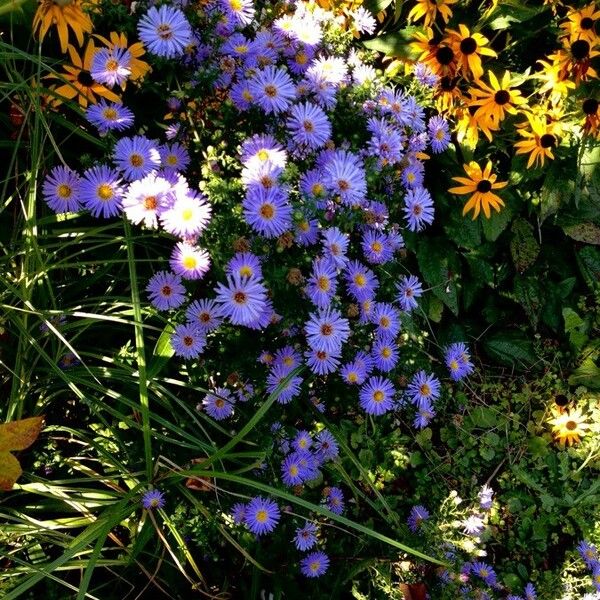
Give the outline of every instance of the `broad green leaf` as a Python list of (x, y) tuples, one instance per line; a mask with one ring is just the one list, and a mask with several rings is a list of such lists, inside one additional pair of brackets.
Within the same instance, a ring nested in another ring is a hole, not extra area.
[(494, 211), (492, 213), (490, 219), (483, 218), (481, 221), (483, 234), (486, 240), (492, 242), (496, 241), (501, 234), (506, 229), (512, 218), (513, 214), (510, 208), (506, 205), (499, 213)]
[(565, 326), (565, 332), (569, 332), (574, 330), (582, 326), (584, 322), (578, 314), (572, 309), (567, 307), (562, 310), (562, 315), (564, 320)]
[(538, 242), (533, 235), (533, 229), (532, 225), (523, 219), (519, 218), (513, 224), (511, 229), (512, 237), (510, 244), (510, 249), (514, 264), (518, 272), (522, 273), (534, 263), (540, 251), (540, 247)]
[(534, 329), (538, 327), (539, 314), (542, 307), (542, 303), (543, 291), (537, 278), (533, 277), (524, 277), (517, 275), (514, 282), (514, 295), (516, 300), (524, 309)]
[(418, 51), (413, 50), (409, 45), (413, 38), (413, 34), (418, 29), (415, 27), (408, 27), (398, 32), (384, 34), (373, 39), (362, 42), (367, 49), (381, 52), (387, 56), (399, 58), (406, 60), (415, 60), (418, 56)]
[(600, 227), (593, 223), (588, 222), (575, 225), (563, 226), (563, 231), (574, 240), (590, 244), (600, 245)]
[(6, 423), (0, 425), (0, 490), (7, 491), (11, 490), (16, 481), (23, 472), (18, 461), (11, 453), (11, 451), (17, 451), (26, 449), (35, 442), (42, 428), (44, 416), (37, 416)]
[(478, 406), (469, 412), (469, 417), (473, 426), (478, 428), (489, 429), (495, 427), (498, 422), (496, 411), (489, 407), (483, 406)]
[(574, 183), (566, 177), (564, 171), (560, 168), (559, 163), (554, 162), (550, 167), (543, 183), (540, 195), (540, 220), (543, 221), (548, 217), (556, 213), (561, 206), (565, 206), (573, 194)]
[(484, 342), (484, 347), (489, 355), (504, 364), (522, 368), (526, 368), (532, 366), (537, 360), (534, 349), (532, 340), (526, 335), (519, 331), (506, 331), (488, 337)]
[(148, 380), (154, 379), (163, 369), (174, 354), (174, 350), (170, 342), (174, 329), (173, 324), (167, 324), (167, 325), (159, 337), (155, 346), (152, 357), (147, 370), (147, 376)]
[(597, 289), (599, 287), (600, 277), (600, 249), (592, 246), (586, 246), (577, 252), (576, 257), (579, 268), (588, 286), (593, 290)]
[(587, 357), (583, 362), (570, 376), (568, 382), (571, 386), (576, 386), (581, 385), (596, 390), (600, 389), (600, 368), (591, 357)]

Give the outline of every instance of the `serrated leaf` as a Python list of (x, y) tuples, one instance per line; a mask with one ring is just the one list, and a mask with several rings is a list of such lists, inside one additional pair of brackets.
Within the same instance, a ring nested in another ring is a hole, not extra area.
[(565, 328), (565, 332), (570, 332), (582, 326), (584, 322), (578, 314), (572, 309), (567, 307), (562, 310), (562, 315), (564, 320)]
[(492, 242), (496, 241), (501, 234), (506, 229), (512, 218), (513, 214), (509, 207), (507, 206), (498, 213), (494, 211), (492, 213), (490, 219), (481, 219), (483, 233), (486, 240)]
[(592, 223), (588, 222), (586, 223), (582, 223), (575, 225), (563, 226), (563, 231), (574, 240), (590, 244), (600, 245), (600, 227)]
[(510, 244), (510, 249), (514, 264), (518, 272), (522, 273), (534, 263), (540, 251), (540, 246), (533, 234), (533, 226), (524, 219), (518, 218), (513, 224), (511, 229), (512, 237)]
[(576, 386), (581, 385), (591, 389), (600, 389), (600, 369), (591, 357), (587, 357), (583, 362), (571, 375), (568, 380), (569, 385)]
[(489, 355), (502, 363), (520, 368), (524, 368), (529, 367), (537, 361), (532, 342), (526, 335), (519, 331), (507, 331), (488, 337), (484, 342), (484, 347)]
[(459, 246), (464, 248), (473, 249), (477, 248), (481, 243), (481, 233), (479, 220), (466, 219), (457, 211), (452, 211), (444, 225), (444, 229), (448, 236)]
[(491, 408), (484, 406), (477, 406), (470, 411), (469, 416), (474, 427), (486, 429), (492, 428), (496, 426), (498, 422), (496, 412)]
[(550, 167), (543, 183), (540, 195), (540, 219), (542, 222), (548, 217), (556, 213), (560, 207), (567, 204), (573, 193), (573, 186), (569, 183), (565, 183), (566, 179), (564, 171), (560, 168), (559, 163), (554, 162)]
[(600, 251), (598, 248), (591, 246), (586, 246), (577, 252), (576, 257), (579, 268), (588, 286), (593, 290), (598, 288), (600, 280)]
[(27, 449), (37, 439), (42, 428), (44, 417), (39, 416), (19, 420), (7, 423), (0, 424), (0, 490), (5, 491), (10, 491), (22, 472), (19, 462), (10, 452)]
[(515, 298), (525, 311), (534, 329), (537, 327), (539, 315), (542, 305), (541, 297), (542, 295), (540, 284), (536, 278), (530, 277), (523, 277), (516, 275), (514, 283), (514, 294)]

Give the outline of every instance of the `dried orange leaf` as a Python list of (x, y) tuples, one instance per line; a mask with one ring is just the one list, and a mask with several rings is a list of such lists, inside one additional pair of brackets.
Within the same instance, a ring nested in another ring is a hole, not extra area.
[(18, 460), (13, 455), (8, 452), (0, 452), (0, 491), (10, 491), (15, 483), (22, 473), (22, 470)]
[(0, 452), (19, 450), (23, 450), (30, 446), (38, 437), (42, 427), (44, 416), (38, 416), (2, 424), (0, 424)]

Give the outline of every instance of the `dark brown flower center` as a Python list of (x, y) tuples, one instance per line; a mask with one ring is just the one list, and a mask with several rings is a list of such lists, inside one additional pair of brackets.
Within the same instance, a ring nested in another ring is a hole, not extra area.
[(238, 304), (245, 304), (247, 300), (246, 294), (241, 291), (239, 291), (234, 294), (234, 301)]
[(582, 30), (587, 30), (591, 29), (594, 25), (594, 21), (592, 18), (588, 17), (584, 17), (581, 21), (580, 25)]
[(458, 78), (453, 78), (446, 76), (445, 76), (441, 78), (440, 82), (440, 86), (443, 92), (444, 91), (451, 91), (455, 88), (458, 81)]
[(460, 49), (463, 54), (468, 55), (472, 54), (476, 51), (477, 47), (477, 43), (473, 37), (467, 37), (461, 41), (460, 45)]
[(171, 295), (172, 293), (172, 288), (168, 285), (164, 285), (161, 289), (161, 291), (162, 295), (167, 297)]
[(584, 100), (582, 107), (584, 114), (589, 115), (594, 115), (598, 111), (599, 103), (596, 99), (590, 98)]
[(194, 340), (191, 336), (186, 336), (183, 338), (183, 342), (185, 346), (189, 347), (193, 346)]
[(495, 102), (499, 105), (503, 105), (509, 102), (510, 98), (510, 95), (508, 91), (504, 90), (500, 90), (495, 93), (494, 98)]
[(567, 397), (563, 394), (560, 394), (555, 397), (555, 402), (557, 406), (562, 407), (566, 406), (567, 405), (569, 401)]
[(333, 332), (333, 327), (329, 324), (323, 324), (321, 327), (321, 331), (322, 335), (326, 336), (330, 336)]
[(567, 430), (572, 431), (576, 429), (577, 429), (577, 424), (576, 422), (571, 420), (572, 421), (568, 421), (565, 426)]
[(483, 179), (482, 180), (478, 182), (476, 190), (481, 193), (485, 193), (489, 192), (492, 188), (492, 185), (489, 180)]
[(556, 143), (556, 139), (554, 135), (547, 133), (543, 135), (542, 135), (540, 139), (540, 145), (544, 148), (548, 148), (553, 147)]
[(85, 70), (81, 70), (77, 75), (77, 79), (78, 83), (82, 85), (82, 86), (89, 87), (93, 85), (94, 81), (89, 71)]
[(590, 44), (585, 40), (578, 40), (573, 42), (571, 46), (571, 52), (573, 57), (577, 60), (582, 60), (588, 57), (590, 49)]
[(436, 60), (442, 65), (449, 65), (452, 61), (454, 57), (454, 53), (453, 53), (452, 49), (446, 46), (443, 46), (437, 50), (436, 55)]

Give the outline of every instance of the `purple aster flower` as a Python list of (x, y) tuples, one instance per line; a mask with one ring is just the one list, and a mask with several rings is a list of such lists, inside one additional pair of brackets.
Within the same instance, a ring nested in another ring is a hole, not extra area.
[(145, 492), (142, 497), (142, 505), (145, 509), (149, 510), (158, 509), (162, 509), (165, 504), (165, 500), (163, 492), (156, 490), (150, 490)]
[(246, 508), (245, 523), (249, 530), (257, 536), (272, 532), (276, 526), (280, 518), (280, 511), (278, 506), (273, 500), (259, 496), (252, 499), (248, 504)]
[(171, 254), (170, 263), (171, 270), (185, 279), (192, 280), (197, 280), (203, 278), (210, 268), (210, 258), (206, 250), (192, 244), (185, 242), (178, 242), (175, 246)]
[(299, 185), (302, 194), (309, 199), (318, 203), (326, 197), (327, 193), (324, 172), (320, 169), (313, 169), (304, 173), (300, 176)]
[(117, 166), (127, 180), (131, 181), (142, 178), (150, 172), (159, 168), (161, 163), (158, 147), (154, 142), (143, 136), (137, 135), (132, 137), (124, 137), (116, 142), (113, 152), (113, 157)]
[(255, 103), (255, 99), (250, 89), (250, 82), (245, 79), (235, 83), (231, 88), (229, 95), (232, 102), (237, 109), (241, 111), (246, 111)]
[(295, 241), (302, 246), (307, 246), (315, 244), (317, 241), (319, 236), (318, 221), (315, 219), (302, 218), (299, 222), (296, 223), (294, 231), (295, 237)]
[(176, 138), (179, 133), (181, 129), (181, 125), (178, 123), (174, 123), (176, 124), (170, 124), (167, 128), (165, 132), (165, 136), (167, 140), (172, 140)]
[(447, 348), (445, 354), (445, 362), (450, 372), (450, 376), (454, 381), (458, 381), (471, 374), (474, 369), (473, 365), (470, 361), (470, 356), (466, 344), (462, 343), (454, 343)]
[(73, 352), (66, 352), (61, 358), (58, 363), (59, 368), (65, 370), (77, 366), (81, 364), (81, 362)]
[(350, 15), (354, 21), (354, 28), (360, 33), (372, 34), (375, 30), (377, 23), (375, 19), (371, 13), (362, 6), (353, 11)]
[(474, 562), (471, 567), (471, 573), (477, 576), (483, 580), (487, 585), (494, 586), (497, 582), (497, 577), (492, 567), (483, 562)]
[(80, 177), (76, 172), (67, 167), (61, 166), (57, 166), (52, 169), (45, 179), (42, 189), (43, 199), (48, 205), (50, 209), (57, 213), (77, 212), (82, 208), (79, 191), (80, 187)]
[(282, 476), (282, 480), (284, 484), (291, 487), (293, 486), (300, 485), (304, 482), (306, 473), (305, 470), (305, 466), (301, 456), (297, 453), (292, 453), (285, 458), (281, 466)]
[(352, 361), (352, 362), (345, 364), (340, 371), (340, 375), (345, 382), (351, 385), (362, 385), (367, 377), (367, 371), (364, 365), (357, 361)]
[(313, 373), (320, 375), (325, 375), (333, 372), (338, 368), (340, 355), (337, 353), (330, 353), (323, 350), (311, 350), (304, 353), (307, 364)]
[(439, 397), (441, 389), (441, 385), (439, 381), (434, 375), (430, 374), (428, 375), (423, 369), (414, 375), (406, 390), (412, 402), (418, 406), (426, 402), (430, 403)]
[(171, 58), (184, 55), (186, 47), (192, 38), (192, 29), (184, 14), (180, 9), (163, 4), (160, 8), (151, 7), (138, 23), (138, 34), (148, 51), (162, 57)]
[(413, 75), (421, 85), (432, 88), (436, 86), (439, 81), (439, 77), (431, 70), (427, 64), (423, 63), (418, 63), (414, 65)]
[(525, 600), (536, 600), (537, 596), (535, 588), (532, 583), (528, 583), (525, 587), (524, 592)]
[(104, 218), (114, 217), (120, 213), (122, 208), (123, 190), (122, 181), (118, 172), (110, 167), (103, 165), (98, 165), (86, 170), (80, 183), (80, 195), (82, 204), (86, 207), (95, 218), (101, 216)]
[(185, 288), (182, 284), (182, 278), (178, 275), (168, 271), (159, 271), (152, 276), (146, 288), (152, 303), (158, 310), (167, 310), (180, 307), (185, 301)]
[(362, 203), (366, 196), (367, 191), (366, 176), (364, 168), (360, 159), (356, 156), (343, 150), (337, 150), (325, 166), (325, 178), (326, 184), (330, 192), (338, 196), (344, 204), (351, 206)]
[(339, 515), (343, 513), (344, 509), (344, 497), (343, 493), (341, 489), (337, 487), (329, 487), (324, 490), (325, 498), (325, 504), (328, 509), (333, 513)]
[(335, 459), (339, 454), (339, 448), (335, 437), (326, 429), (322, 429), (316, 436), (316, 441), (315, 445), (317, 454), (325, 461)]
[(316, 149), (323, 146), (331, 136), (331, 125), (327, 116), (323, 109), (313, 103), (305, 102), (306, 103), (294, 105), (290, 111), (290, 116), (287, 121), (287, 127), (291, 133), (293, 141), (299, 145), (303, 145), (311, 149)]
[(318, 527), (313, 523), (307, 522), (304, 526), (296, 529), (296, 534), (294, 538), (294, 542), (297, 549), (301, 551), (306, 551), (312, 548), (317, 542)]
[(276, 114), (287, 110), (291, 102), (295, 97), (295, 87), (292, 80), (288, 74), (284, 69), (272, 66), (269, 66), (257, 72), (251, 81), (250, 87), (250, 91), (256, 102), (267, 114)]
[(411, 509), (407, 522), (409, 528), (413, 533), (417, 533), (423, 521), (427, 520), (430, 516), (430, 514), (424, 506), (420, 505), (414, 505)]
[(582, 540), (578, 545), (576, 549), (588, 567), (591, 568), (591, 564), (597, 563), (600, 557), (596, 548), (594, 545), (584, 540)]
[(268, 161), (277, 167), (284, 168), (287, 162), (287, 155), (283, 147), (270, 135), (260, 135), (256, 134), (244, 141), (241, 148), (241, 161), (244, 166), (249, 167), (255, 163), (264, 163)]
[(253, 4), (253, 0), (219, 0), (219, 7), (238, 25), (242, 27), (251, 24), (254, 17), (255, 11)]
[(306, 291), (312, 303), (319, 308), (324, 309), (330, 305), (331, 301), (335, 294), (337, 286), (337, 272), (335, 266), (330, 260), (320, 259), (316, 259), (313, 263), (313, 270), (306, 287)]
[(303, 559), (300, 564), (301, 572), (304, 576), (314, 578), (322, 576), (328, 569), (330, 561), (327, 555), (321, 551), (317, 551), (309, 554)]
[(211, 217), (211, 207), (206, 201), (203, 195), (191, 190), (185, 186), (178, 186), (175, 189), (174, 201), (168, 208), (162, 211), (159, 216), (160, 221), (165, 231), (183, 239), (193, 238), (199, 235), (207, 226)]
[(307, 451), (312, 445), (312, 439), (309, 432), (304, 430), (299, 430), (292, 442), (292, 447), (296, 450), (300, 452)]
[(242, 278), (239, 274), (235, 273), (227, 276), (227, 285), (219, 283), (216, 289), (217, 294), (216, 301), (222, 305), (222, 312), (224, 316), (228, 317), (232, 324), (239, 325), (247, 325), (259, 319), (265, 307), (267, 299), (267, 291), (264, 285), (256, 277)]
[(520, 596), (511, 594), (508, 596), (507, 596), (506, 600), (522, 600), (524, 599)]
[(346, 81), (348, 76), (348, 66), (346, 60), (340, 56), (331, 56), (322, 55), (313, 60), (308, 70), (308, 74), (312, 76), (316, 75), (324, 78), (329, 83), (338, 86)]
[(336, 226), (322, 231), (323, 243), (326, 258), (332, 261), (336, 267), (343, 268), (348, 260), (346, 254), (349, 243), (349, 235), (341, 232)]
[(292, 453), (297, 455), (303, 470), (303, 477), (305, 481), (310, 481), (316, 479), (319, 475), (320, 460), (317, 456), (306, 451), (296, 451)]
[(171, 344), (174, 350), (175, 355), (188, 359), (193, 359), (198, 357), (202, 352), (206, 344), (206, 339), (204, 333), (196, 324), (187, 324), (177, 325), (171, 337)]
[(362, 385), (359, 392), (360, 406), (369, 414), (378, 416), (390, 411), (393, 407), (393, 398), (395, 391), (393, 384), (389, 380), (382, 377), (370, 377), (365, 384)]
[(393, 256), (393, 251), (389, 245), (387, 236), (385, 233), (372, 229), (368, 229), (363, 233), (363, 237), (361, 243), (361, 247), (367, 261), (373, 264), (382, 264), (390, 260)]
[(387, 206), (382, 202), (371, 200), (365, 207), (366, 226), (381, 230), (387, 225), (389, 217), (389, 212)]
[(404, 168), (401, 178), (405, 188), (414, 189), (422, 187), (424, 176), (424, 167), (422, 161), (413, 161)]
[(492, 506), (493, 502), (493, 495), (494, 493), (491, 487), (486, 484), (484, 484), (478, 494), (480, 508), (484, 510), (490, 510)]
[(376, 302), (371, 318), (373, 324), (377, 325), (377, 335), (386, 335), (390, 337), (394, 337), (399, 333), (401, 326), (399, 311), (390, 304), (388, 303)]
[(185, 147), (178, 143), (174, 143), (172, 144), (166, 144), (159, 147), (159, 151), (162, 167), (168, 170), (183, 171), (190, 165), (190, 157)]
[(422, 230), (424, 226), (432, 223), (434, 218), (434, 205), (430, 194), (425, 188), (420, 187), (413, 189), (409, 189), (406, 194), (404, 201), (405, 205), (403, 209), (410, 230), (418, 232)]
[(442, 152), (448, 148), (450, 141), (450, 134), (448, 122), (442, 116), (433, 116), (428, 123), (428, 131), (430, 138), (432, 153), (437, 154)]
[(241, 277), (247, 277), (262, 278), (262, 270), (260, 260), (257, 256), (249, 252), (237, 252), (234, 256), (228, 263), (226, 269), (226, 273), (231, 274), (237, 274)]
[(272, 363), (273, 367), (278, 366), (285, 368), (288, 372), (294, 369), (300, 365), (302, 361), (302, 355), (291, 346), (288, 345), (278, 350), (275, 354)]
[(413, 423), (414, 427), (418, 429), (422, 429), (428, 426), (431, 421), (435, 416), (435, 412), (429, 400), (422, 402), (418, 407)]
[(131, 74), (131, 63), (132, 57), (130, 52), (126, 49), (115, 45), (112, 49), (106, 48), (101, 48), (96, 50), (91, 62), (90, 74), (96, 82), (110, 87), (123, 85)]
[(350, 335), (349, 320), (344, 318), (338, 310), (328, 308), (324, 310), (320, 310), (316, 313), (311, 313), (309, 321), (305, 324), (305, 328), (308, 344), (314, 350), (327, 352), (333, 354), (339, 354), (342, 346), (347, 340)]
[(233, 414), (234, 410), (235, 400), (230, 391), (224, 388), (215, 388), (213, 391), (208, 393), (202, 401), (201, 408), (214, 419), (219, 421), (229, 417)]
[(597, 592), (600, 592), (600, 564), (598, 563), (592, 567), (592, 583), (594, 586)]
[(244, 214), (245, 220), (255, 231), (268, 238), (274, 238), (286, 232), (291, 227), (291, 207), (287, 201), (286, 195), (281, 188), (274, 187), (269, 189), (257, 188), (248, 194), (243, 202)]
[(411, 129), (416, 132), (422, 132), (425, 130), (424, 109), (419, 103), (416, 98), (412, 96), (408, 96), (406, 99), (406, 103), (404, 109), (405, 114), (410, 124)]
[(370, 155), (378, 157), (378, 167), (382, 167), (399, 163), (403, 157), (403, 143), (404, 139), (401, 133), (394, 128), (388, 128), (387, 132), (375, 135), (370, 139), (367, 145), (367, 150)]
[(280, 404), (287, 404), (300, 393), (300, 387), (302, 383), (302, 378), (297, 376), (291, 377), (287, 383), (285, 382), (290, 374), (290, 369), (283, 365), (275, 365), (267, 377), (267, 384), (266, 389), (270, 394), (275, 392), (280, 386), (284, 386), (278, 391), (277, 402)]
[(371, 353), (375, 366), (379, 371), (387, 373), (395, 367), (398, 361), (398, 347), (395, 343), (392, 338), (386, 335), (383, 335), (378, 337), (373, 345)]
[(146, 227), (154, 229), (158, 228), (158, 221), (159, 213), (163, 210), (172, 187), (171, 183), (165, 178), (158, 176), (154, 173), (151, 173), (142, 179), (134, 181), (128, 186), (122, 202), (122, 208), (128, 220), (135, 224), (139, 224), (143, 223)]
[(368, 299), (373, 299), (379, 283), (373, 271), (363, 265), (358, 261), (350, 261), (346, 266), (345, 278), (346, 278), (348, 292), (359, 302)]
[(477, 537), (483, 532), (485, 528), (485, 524), (483, 520), (480, 515), (474, 514), (470, 514), (466, 519), (462, 521), (462, 525), (466, 534), (471, 535)]
[(96, 127), (101, 134), (107, 133), (109, 131), (122, 131), (130, 127), (134, 122), (134, 114), (130, 109), (118, 103), (108, 102), (103, 98), (96, 104), (91, 104), (86, 111), (86, 118), (90, 123)]
[(421, 296), (423, 292), (421, 284), (416, 276), (404, 277), (400, 283), (396, 284), (396, 288), (398, 292), (397, 300), (400, 306), (403, 311), (409, 312), (418, 307), (416, 299)]
[(247, 505), (244, 503), (238, 502), (240, 503), (236, 503), (232, 506), (231, 513), (233, 520), (236, 525), (239, 525), (243, 523), (245, 519)]
[(217, 305), (215, 301), (211, 299), (203, 299), (192, 302), (186, 311), (186, 319), (191, 323), (199, 327), (201, 331), (207, 333), (214, 330), (219, 327), (223, 319), (221, 308)]
[[(309, 46), (300, 43), (294, 50), (287, 62), (289, 68), (292, 73), (296, 75), (301, 75), (305, 73), (314, 57), (315, 53), (315, 49)], [(298, 88), (297, 93), (298, 95)]]

